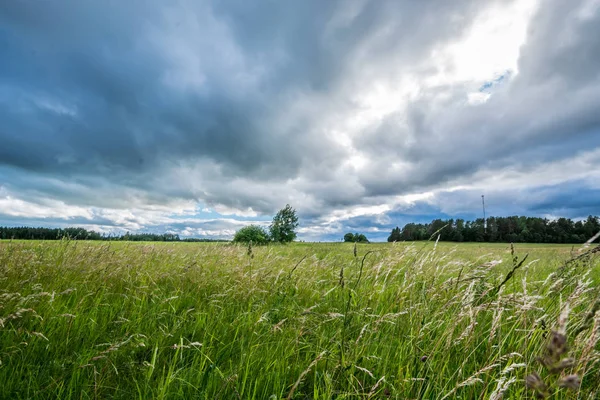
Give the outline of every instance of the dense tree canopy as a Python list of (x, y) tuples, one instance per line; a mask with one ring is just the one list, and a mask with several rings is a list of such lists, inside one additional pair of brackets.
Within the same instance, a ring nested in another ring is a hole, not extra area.
[(411, 241), (426, 240), (439, 234), (442, 241), (469, 242), (508, 242), (551, 243), (584, 243), (600, 231), (600, 222), (598, 217), (590, 215), (586, 220), (576, 222), (567, 218), (560, 218), (553, 220), (535, 217), (514, 216), (508, 217), (489, 217), (485, 221), (481, 218), (474, 221), (466, 221), (462, 219), (451, 219), (447, 220), (437, 219), (427, 224), (408, 223), (402, 229), (395, 227), (388, 238), (388, 242), (399, 241)]
[(393, 229), (390, 235), (387, 240), (389, 241), (387, 242), (394, 242), (403, 240), (402, 238), (401, 229), (398, 227), (397, 227)]
[(349, 242), (368, 243), (369, 241), (365, 235), (364, 234), (354, 233), (348, 233), (344, 235), (344, 242)]

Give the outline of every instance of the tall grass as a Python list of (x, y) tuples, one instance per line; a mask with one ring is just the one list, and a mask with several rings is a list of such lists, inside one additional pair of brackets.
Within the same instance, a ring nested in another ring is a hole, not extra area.
[[(584, 256), (569, 247), (522, 246), (512, 250), (506, 246), (410, 244), (361, 245), (303, 244), (252, 248), (223, 244), (146, 244), (71, 242), (0, 242), (0, 398), (244, 399), (335, 399), (378, 398), (427, 399), (461, 398), (466, 399), (535, 398), (536, 390), (526, 388), (525, 377), (536, 373), (555, 398), (597, 398), (599, 394), (600, 279), (598, 253)], [(557, 373), (544, 370), (537, 361), (555, 332), (563, 329), (573, 363)], [(547, 383), (575, 374), (581, 382), (570, 389)]]

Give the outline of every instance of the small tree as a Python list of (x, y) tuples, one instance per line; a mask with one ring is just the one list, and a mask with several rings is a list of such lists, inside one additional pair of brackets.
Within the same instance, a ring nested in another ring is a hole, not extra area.
[(270, 226), (271, 239), (276, 242), (285, 243), (293, 241), (297, 235), (295, 230), (298, 226), (298, 218), (294, 209), (288, 204), (276, 214)]
[(344, 235), (344, 242), (355, 242), (354, 234), (352, 233), (348, 233)]
[(256, 225), (249, 225), (242, 228), (235, 233), (233, 240), (234, 243), (247, 243), (251, 242), (258, 245), (268, 243), (269, 239), (269, 235), (263, 227)]

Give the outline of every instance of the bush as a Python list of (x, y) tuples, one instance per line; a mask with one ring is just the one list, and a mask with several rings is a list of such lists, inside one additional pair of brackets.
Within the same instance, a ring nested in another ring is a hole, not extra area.
[(235, 233), (233, 240), (234, 243), (247, 243), (251, 242), (254, 244), (264, 244), (268, 243), (270, 239), (268, 234), (264, 228), (260, 226), (256, 225), (249, 225), (242, 228)]

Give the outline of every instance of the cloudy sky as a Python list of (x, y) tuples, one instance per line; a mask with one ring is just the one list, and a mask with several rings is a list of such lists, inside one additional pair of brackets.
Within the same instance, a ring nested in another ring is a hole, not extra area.
[(440, 217), (481, 217), (481, 194), (485, 194), (488, 215), (520, 215), (581, 217), (600, 214), (600, 0), (376, 0), (304, 1), (180, 0), (4, 0), (0, 4), (0, 225), (81, 226), (103, 232), (141, 231), (178, 233), (184, 236), (229, 237), (245, 223), (268, 223), (276, 211), (289, 202), (300, 215), (300, 240), (339, 240), (346, 231), (364, 232), (370, 239), (385, 240), (393, 226)]

